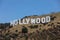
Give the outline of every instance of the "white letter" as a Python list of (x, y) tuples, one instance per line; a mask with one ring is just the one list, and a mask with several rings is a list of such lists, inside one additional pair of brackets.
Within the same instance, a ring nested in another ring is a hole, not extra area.
[(46, 16), (46, 22), (50, 22), (50, 16)]
[(35, 24), (35, 19), (31, 19), (31, 23), (34, 24)]
[(44, 23), (45, 23), (45, 18), (43, 18), (45, 17), (41, 18), (41, 22)]
[(27, 25), (28, 23), (29, 25), (30, 18), (26, 18)]
[(36, 23), (40, 23), (40, 18), (37, 18), (36, 21)]
[(23, 24), (27, 24), (24, 18), (23, 20)]
[(18, 22), (19, 21), (15, 20), (11, 22), (10, 21), (10, 25), (13, 25), (14, 26), (18, 24)]
[(19, 19), (19, 24), (22, 24), (21, 19)]

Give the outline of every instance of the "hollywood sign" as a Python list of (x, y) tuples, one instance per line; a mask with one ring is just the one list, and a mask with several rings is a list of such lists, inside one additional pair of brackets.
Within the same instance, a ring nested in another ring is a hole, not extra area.
[(19, 24), (19, 25), (26, 24), (38, 24), (43, 23), (47, 23), (51, 21), (50, 16), (45, 16), (47, 17), (37, 18), (28, 18), (22, 19), (22, 22), (21, 19), (12, 21), (11, 20), (10, 25), (14, 25), (12, 26)]

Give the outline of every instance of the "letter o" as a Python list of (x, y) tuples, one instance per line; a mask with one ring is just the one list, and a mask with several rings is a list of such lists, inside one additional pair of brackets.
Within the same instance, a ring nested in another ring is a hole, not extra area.
[(41, 19), (42, 24), (43, 23), (47, 22), (46, 21), (44, 17), (42, 18)]

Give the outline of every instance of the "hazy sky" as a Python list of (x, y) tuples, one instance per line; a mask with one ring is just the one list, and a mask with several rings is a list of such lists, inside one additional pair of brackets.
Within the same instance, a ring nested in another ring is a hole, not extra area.
[(60, 12), (60, 0), (0, 0), (0, 22), (7, 22), (17, 19), (25, 17), (23, 16), (34, 15), (40, 15), (47, 14), (53, 12)]

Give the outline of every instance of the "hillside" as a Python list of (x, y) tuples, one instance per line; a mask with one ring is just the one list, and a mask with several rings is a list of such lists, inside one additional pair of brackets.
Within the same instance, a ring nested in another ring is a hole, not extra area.
[[(56, 12), (58, 13), (53, 13), (40, 16), (36, 15), (28, 16), (23, 17), (21, 20), (27, 18), (40, 18), (44, 17), (49, 16), (51, 17), (51, 21), (47, 23), (33, 24), (21, 24), (23, 25), (18, 24), (14, 26), (10, 25), (12, 26), (4, 24), (0, 24), (0, 40), (60, 40), (60, 12)], [(2, 25), (6, 25), (6, 27), (4, 26)], [(24, 28), (26, 29), (23, 29)]]

